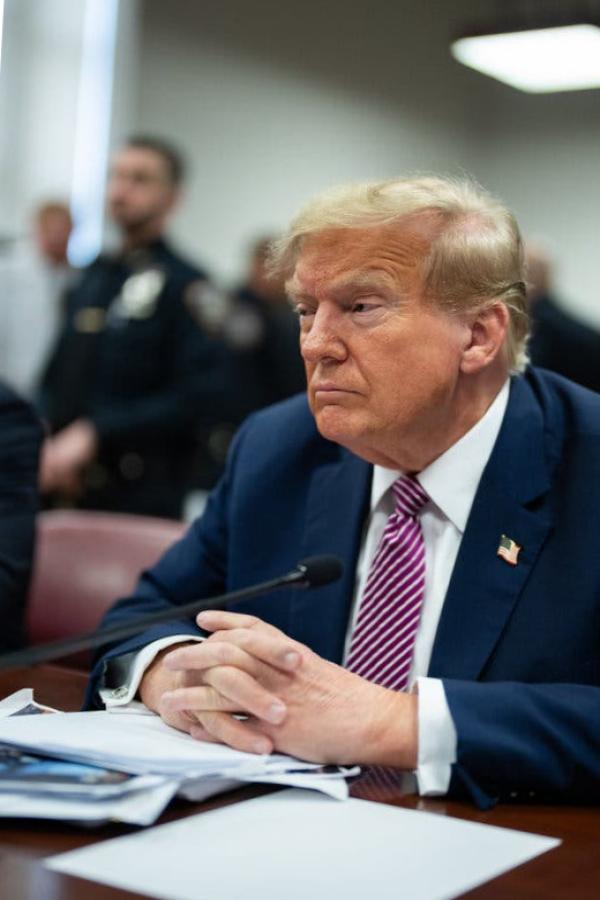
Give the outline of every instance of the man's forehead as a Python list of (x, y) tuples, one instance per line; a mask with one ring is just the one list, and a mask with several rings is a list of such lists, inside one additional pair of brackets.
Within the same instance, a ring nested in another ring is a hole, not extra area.
[(167, 168), (167, 164), (160, 154), (151, 148), (130, 146), (122, 148), (115, 153), (111, 162), (111, 171), (142, 171), (166, 177), (168, 173)]
[(363, 280), (367, 273), (379, 273), (393, 277), (413, 274), (429, 247), (430, 242), (421, 230), (407, 225), (393, 224), (365, 228), (327, 229), (307, 235), (302, 241), (290, 287), (298, 287), (301, 282), (316, 280), (345, 279), (354, 275)]

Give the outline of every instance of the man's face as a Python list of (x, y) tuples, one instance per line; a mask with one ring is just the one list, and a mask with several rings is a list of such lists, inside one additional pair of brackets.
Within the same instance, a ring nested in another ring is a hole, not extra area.
[(61, 212), (57, 210), (48, 212), (39, 217), (35, 224), (34, 232), (37, 245), (42, 256), (51, 263), (56, 265), (64, 263), (67, 258), (68, 241), (72, 230), (72, 222), (68, 211)]
[(176, 198), (176, 191), (170, 179), (167, 163), (160, 154), (153, 150), (139, 147), (125, 147), (114, 156), (109, 175), (107, 190), (107, 204), (110, 215), (114, 222), (126, 231), (133, 229), (139, 229), (156, 223), (160, 225), (173, 206)]
[(419, 262), (429, 246), (423, 228), (394, 226), (360, 229), (330, 229), (306, 238), (288, 288), (298, 310), (301, 326), (300, 344), (307, 375), (309, 403), (321, 434), (373, 462), (408, 471), (422, 468), (454, 441), (453, 430), (460, 417), (458, 388), (462, 353), (470, 338), (467, 322), (440, 311), (422, 297)]

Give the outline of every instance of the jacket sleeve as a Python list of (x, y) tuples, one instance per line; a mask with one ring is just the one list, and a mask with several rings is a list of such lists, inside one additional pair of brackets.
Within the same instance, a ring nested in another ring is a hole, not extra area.
[(39, 452), (42, 436), (41, 426), (30, 407), (4, 388), (0, 386), (0, 649), (4, 651), (21, 646), (24, 642), (24, 608), (32, 566), (35, 531), (35, 517), (38, 507), (37, 481)]
[(530, 684), (514, 682), (490, 683), (444, 680), (444, 686), (451, 714), (457, 730), (457, 763), (453, 766), (450, 794), (470, 796), (483, 809), (500, 800), (537, 801), (545, 800), (584, 803), (598, 803), (600, 795), (600, 686), (579, 684)]

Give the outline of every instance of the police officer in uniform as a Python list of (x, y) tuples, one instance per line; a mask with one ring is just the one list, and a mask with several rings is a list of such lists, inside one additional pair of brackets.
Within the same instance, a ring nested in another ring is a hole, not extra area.
[(112, 257), (102, 255), (85, 270), (69, 297), (66, 321), (43, 377), (40, 404), (51, 431), (42, 451), (41, 488), (56, 503), (179, 518), (199, 427), (209, 430), (217, 419), (225, 388), (224, 347), (201, 329), (194, 312), (204, 296), (214, 292), (204, 273), (177, 256), (162, 237), (167, 221), (177, 202), (184, 167), (178, 153), (166, 142), (153, 138), (135, 137), (115, 154), (110, 172), (107, 198), (109, 213), (122, 235), (120, 252)]

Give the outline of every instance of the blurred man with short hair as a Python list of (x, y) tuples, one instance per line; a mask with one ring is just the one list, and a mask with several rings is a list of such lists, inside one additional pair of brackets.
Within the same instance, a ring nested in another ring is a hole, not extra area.
[(179, 518), (195, 447), (197, 429), (214, 418), (223, 389), (222, 348), (199, 328), (190, 296), (201, 299), (211, 288), (205, 273), (173, 251), (163, 234), (180, 198), (184, 166), (179, 152), (165, 140), (141, 135), (130, 139), (112, 158), (106, 197), (110, 216), (120, 233), (120, 248), (115, 255), (102, 255), (88, 267), (68, 299), (67, 320), (43, 379), (40, 405), (53, 433), (42, 450), (41, 489), (61, 503)]
[(68, 204), (53, 200), (40, 203), (34, 211), (32, 218), (32, 233), (26, 242), (18, 242), (9, 256), (0, 263), (0, 375), (23, 395), (30, 398), (34, 396), (47, 359), (62, 323), (66, 293), (75, 282), (77, 274), (68, 261), (67, 250), (73, 224)]

